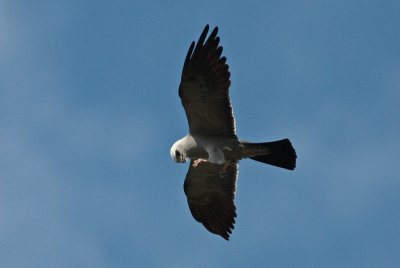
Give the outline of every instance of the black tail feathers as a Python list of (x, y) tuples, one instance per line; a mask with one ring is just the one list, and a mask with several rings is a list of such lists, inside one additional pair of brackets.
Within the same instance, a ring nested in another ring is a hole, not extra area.
[(254, 145), (263, 146), (270, 149), (271, 152), (267, 154), (254, 157), (249, 157), (253, 160), (272, 165), (290, 170), (294, 170), (296, 166), (296, 160), (297, 156), (295, 150), (292, 145), (289, 139), (277, 140), (279, 141), (260, 143), (253, 143)]

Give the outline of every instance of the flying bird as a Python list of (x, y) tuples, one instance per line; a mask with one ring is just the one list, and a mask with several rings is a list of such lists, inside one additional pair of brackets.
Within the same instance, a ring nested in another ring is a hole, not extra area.
[(235, 195), (239, 160), (247, 158), (286, 169), (295, 170), (297, 155), (288, 138), (272, 142), (254, 143), (239, 140), (236, 134), (236, 126), (229, 95), (230, 79), (229, 67), (226, 61), (226, 57), (222, 56), (223, 47), (219, 45), (221, 39), (217, 36), (218, 27), (214, 28), (206, 40), (210, 25), (206, 25), (197, 43), (193, 41), (190, 46), (184, 62), (179, 89), (179, 95), (187, 117), (189, 128), (189, 132), (186, 136), (174, 143), (170, 151), (172, 159), (179, 163), (183, 163), (190, 159), (190, 165), (184, 183), (184, 191), (187, 197), (189, 208), (194, 219), (203, 224), (207, 230), (228, 240), (233, 230), (236, 216)]

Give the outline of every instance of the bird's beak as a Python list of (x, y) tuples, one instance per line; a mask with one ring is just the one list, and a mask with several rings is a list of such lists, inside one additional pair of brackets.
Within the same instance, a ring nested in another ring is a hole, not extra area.
[(181, 163), (185, 163), (187, 160), (186, 156), (183, 154), (180, 156), (180, 161)]

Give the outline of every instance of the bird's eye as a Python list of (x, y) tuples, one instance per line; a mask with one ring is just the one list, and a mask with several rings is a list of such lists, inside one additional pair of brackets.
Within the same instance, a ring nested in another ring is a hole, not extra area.
[(180, 158), (180, 153), (177, 149), (175, 152), (175, 158), (178, 159)]

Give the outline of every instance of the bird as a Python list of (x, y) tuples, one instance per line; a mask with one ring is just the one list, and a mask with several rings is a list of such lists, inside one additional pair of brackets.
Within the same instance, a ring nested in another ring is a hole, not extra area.
[(248, 158), (263, 163), (290, 170), (294, 170), (296, 166), (296, 152), (288, 138), (270, 142), (255, 143), (239, 140), (236, 134), (236, 124), (229, 94), (229, 89), (231, 85), (229, 67), (226, 62), (227, 58), (222, 56), (223, 48), (220, 44), (220, 38), (218, 34), (218, 27), (214, 28), (206, 39), (210, 26), (206, 24), (197, 42), (193, 41), (190, 45), (184, 61), (178, 93), (186, 115), (189, 129), (188, 134), (174, 143), (169, 151), (173, 160), (178, 163), (184, 163), (190, 159), (190, 164), (184, 182), (184, 189), (191, 214), (195, 220), (199, 222), (210, 232), (228, 240), (234, 228), (235, 220), (237, 216), (235, 203), (236, 185), (238, 174), (238, 164), (240, 160)]

